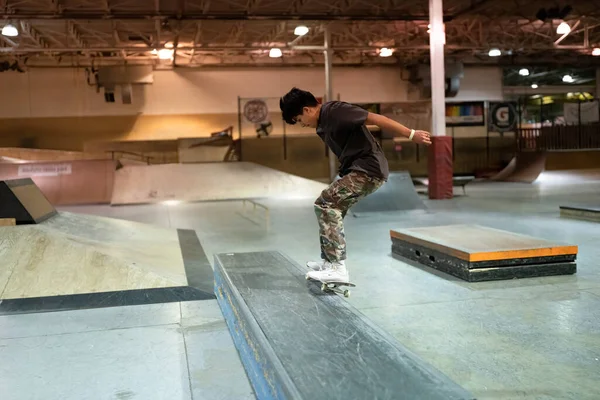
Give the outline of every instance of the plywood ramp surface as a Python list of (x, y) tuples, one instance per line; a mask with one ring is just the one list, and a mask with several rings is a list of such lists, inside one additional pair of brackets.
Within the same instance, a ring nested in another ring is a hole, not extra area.
[(441, 252), (470, 262), (515, 259), (537, 257), (546, 257), (577, 254), (578, 246), (556, 243), (534, 237), (476, 225), (451, 225), (397, 230), (390, 230), (391, 237), (401, 240), (437, 250)]
[(150, 288), (160, 288), (187, 285), (186, 276), (177, 231), (164, 229), (138, 223), (98, 217), (61, 213), (43, 224), (1, 228), (0, 233), (0, 257), (2, 264), (0, 271), (0, 298), (7, 299), (102, 292)]

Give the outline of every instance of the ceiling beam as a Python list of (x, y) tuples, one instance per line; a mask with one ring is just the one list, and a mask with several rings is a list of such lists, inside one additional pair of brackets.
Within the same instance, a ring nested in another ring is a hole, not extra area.
[[(119, 46), (91, 46), (86, 48), (56, 47), (43, 49), (37, 48), (0, 48), (0, 53), (10, 53), (61, 52), (65, 53), (74, 52), (95, 52), (126, 51), (149, 52), (153, 50), (153, 47)], [(221, 45), (219, 46), (179, 46), (176, 50), (197, 52), (202, 51), (237, 51), (242, 52), (251, 51), (270, 50), (271, 46), (233, 46)], [(446, 50), (451, 51), (469, 50), (474, 53), (480, 52), (486, 54), (489, 49), (488, 45), (476, 46), (467, 44), (465, 45), (449, 45), (445, 46)], [(551, 51), (558, 52), (566, 50), (590, 50), (582, 46), (574, 45), (557, 48), (550, 46), (538, 46), (540, 45), (525, 49), (528, 51)], [(375, 51), (379, 50), (379, 46), (336, 46), (331, 49), (337, 51)], [(284, 46), (280, 47), (283, 51), (322, 51), (322, 46)], [(429, 45), (409, 44), (391, 47), (397, 51), (414, 50), (429, 50)]]
[(223, 14), (194, 13), (178, 16), (178, 13), (152, 12), (129, 13), (91, 12), (71, 12), (65, 11), (60, 14), (50, 13), (26, 12), (4, 13), (0, 14), (0, 19), (37, 20), (125, 20), (149, 20), (156, 19), (160, 20), (169, 19), (188, 21), (213, 20), (277, 20), (284, 21), (288, 20), (317, 21), (394, 21), (417, 20), (428, 21), (428, 15), (410, 15), (406, 13), (396, 14), (391, 14), (370, 15), (365, 13), (361, 14), (353, 15), (309, 14), (294, 15), (281, 13), (281, 14), (260, 13), (248, 14), (243, 12)]

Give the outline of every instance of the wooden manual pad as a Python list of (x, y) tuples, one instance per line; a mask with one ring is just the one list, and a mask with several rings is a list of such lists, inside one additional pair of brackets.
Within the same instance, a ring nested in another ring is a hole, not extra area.
[(408, 258), (469, 281), (476, 281), (567, 274), (576, 273), (575, 261), (578, 250), (577, 246), (555, 243), (533, 237), (476, 225), (451, 225), (390, 231), (393, 254)]

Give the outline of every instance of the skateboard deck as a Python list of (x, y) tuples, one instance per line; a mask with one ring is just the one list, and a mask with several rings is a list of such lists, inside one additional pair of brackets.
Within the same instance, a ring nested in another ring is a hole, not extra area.
[(350, 282), (330, 281), (325, 281), (315, 280), (307, 276), (306, 277), (307, 280), (312, 280), (316, 282), (321, 282), (321, 289), (324, 293), (329, 291), (342, 294), (346, 297), (350, 296), (350, 289), (340, 289), (341, 286), (356, 287), (356, 285)]

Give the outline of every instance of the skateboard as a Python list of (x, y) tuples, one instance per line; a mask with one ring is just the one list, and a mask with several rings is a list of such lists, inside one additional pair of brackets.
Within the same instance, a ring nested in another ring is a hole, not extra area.
[[(321, 290), (324, 292), (330, 291), (342, 294), (347, 298), (350, 296), (350, 289), (339, 289), (340, 286), (356, 287), (356, 285), (350, 282), (342, 282), (336, 281), (332, 282), (326, 281), (315, 281), (317, 282), (321, 282)], [(308, 280), (312, 280), (307, 274), (306, 279)]]

